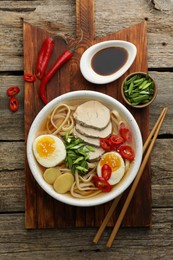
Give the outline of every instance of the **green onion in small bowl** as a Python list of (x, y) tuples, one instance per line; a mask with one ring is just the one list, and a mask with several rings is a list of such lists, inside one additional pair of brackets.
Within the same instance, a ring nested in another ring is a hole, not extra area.
[(122, 96), (126, 103), (133, 107), (140, 108), (146, 107), (152, 103), (156, 97), (157, 93), (157, 88), (156, 84), (154, 80), (148, 73), (142, 72), (136, 72), (127, 76), (124, 80), (121, 87), (121, 92)]

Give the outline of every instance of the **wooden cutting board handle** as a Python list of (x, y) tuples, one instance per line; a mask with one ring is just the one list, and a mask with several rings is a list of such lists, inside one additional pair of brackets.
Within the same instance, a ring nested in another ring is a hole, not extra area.
[(76, 0), (76, 34), (77, 38), (80, 37), (82, 29), (83, 33), (84, 38), (92, 40), (94, 39), (94, 0)]

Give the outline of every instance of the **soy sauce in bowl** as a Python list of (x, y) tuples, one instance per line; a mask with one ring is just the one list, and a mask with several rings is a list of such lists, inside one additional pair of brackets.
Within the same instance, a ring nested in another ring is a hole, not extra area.
[(100, 85), (101, 84), (106, 84), (114, 81), (122, 76), (130, 67), (134, 61), (137, 53), (137, 47), (132, 43), (127, 41), (119, 40), (107, 40), (109, 41), (104, 41), (93, 45), (86, 49), (82, 55), (80, 61), (80, 68), (81, 72), (85, 79), (92, 83)]
[(128, 53), (126, 49), (121, 47), (107, 47), (109, 48), (105, 48), (97, 52), (96, 53), (92, 58), (91, 63), (92, 69), (98, 74), (103, 76), (110, 75), (114, 73), (124, 66), (128, 58)]

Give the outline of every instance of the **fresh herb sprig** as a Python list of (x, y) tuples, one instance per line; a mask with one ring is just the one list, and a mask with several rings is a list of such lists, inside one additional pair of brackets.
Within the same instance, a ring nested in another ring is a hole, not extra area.
[(128, 101), (134, 106), (147, 103), (152, 99), (154, 92), (154, 83), (152, 79), (147, 75), (145, 76), (141, 74), (137, 75), (135, 75), (129, 79), (125, 81), (123, 91), (124, 89), (124, 94)]
[(65, 161), (66, 167), (70, 168), (73, 174), (74, 174), (77, 170), (79, 174), (83, 175), (87, 173), (89, 169), (88, 164), (89, 152), (93, 152), (94, 150), (94, 148), (93, 147), (86, 144), (85, 142), (78, 138), (74, 138), (76, 137), (72, 135), (66, 135), (64, 140), (67, 154), (66, 155)]

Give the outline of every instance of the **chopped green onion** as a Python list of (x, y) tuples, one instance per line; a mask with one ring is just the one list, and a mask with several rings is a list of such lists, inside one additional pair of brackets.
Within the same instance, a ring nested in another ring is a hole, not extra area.
[(123, 88), (124, 94), (127, 100), (134, 106), (135, 106), (147, 103), (148, 102), (152, 99), (154, 92), (154, 83), (152, 79), (150, 78), (148, 74), (146, 76), (141, 74), (142, 75), (138, 74), (140, 75), (135, 75), (125, 81)]
[(72, 135), (66, 135), (64, 139), (64, 141), (66, 149), (66, 154), (65, 163), (68, 168), (70, 168), (73, 174), (74, 174), (77, 170), (79, 174), (83, 174), (82, 175), (87, 173), (89, 169), (88, 163), (87, 161), (89, 157), (89, 152), (91, 151), (93, 152), (94, 151), (94, 147), (87, 145), (85, 142), (78, 138), (74, 138), (76, 137)]

